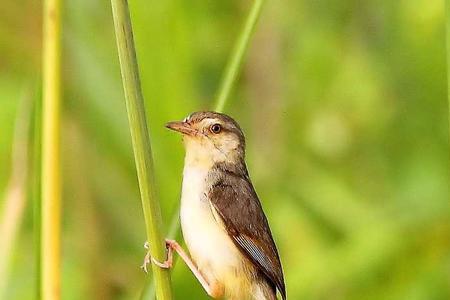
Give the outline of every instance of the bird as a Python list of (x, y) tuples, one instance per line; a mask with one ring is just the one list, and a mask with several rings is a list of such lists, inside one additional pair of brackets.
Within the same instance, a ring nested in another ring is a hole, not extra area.
[[(232, 300), (276, 300), (278, 291), (282, 299), (286, 300), (286, 289), (281, 262), (267, 219), (250, 178), (245, 161), (245, 139), (242, 129), (234, 119), (226, 114), (210, 111), (199, 111), (191, 114), (182, 121), (168, 122), (166, 127), (182, 134), (185, 150), (185, 155), (181, 196), (180, 220), (184, 240), (190, 255), (174, 240), (165, 240), (168, 251), (167, 261), (161, 262), (150, 259), (162, 268), (170, 268), (172, 264), (172, 252), (177, 252), (200, 282), (208, 295), (214, 299), (224, 298)], [(147, 256), (144, 266), (150, 261)]]

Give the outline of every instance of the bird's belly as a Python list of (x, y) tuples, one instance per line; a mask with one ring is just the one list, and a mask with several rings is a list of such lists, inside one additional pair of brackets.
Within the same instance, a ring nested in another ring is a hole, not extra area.
[(209, 201), (204, 193), (205, 177), (198, 173), (184, 171), (184, 173), (180, 216), (183, 236), (192, 258), (201, 272), (209, 282), (215, 281), (223, 285), (226, 290), (230, 290), (234, 289), (243, 290), (245, 285), (247, 285), (247, 277), (246, 270), (243, 265), (244, 258), (220, 223), (217, 222), (213, 215)]
[(200, 269), (207, 269), (212, 268), (216, 272), (225, 271), (229, 268), (238, 267), (240, 262), (240, 254), (235, 246), (227, 234), (214, 219), (209, 207), (198, 207), (204, 205), (200, 205), (196, 207), (191, 206), (182, 208), (181, 213), (181, 218), (183, 234), (187, 246), (192, 257)]

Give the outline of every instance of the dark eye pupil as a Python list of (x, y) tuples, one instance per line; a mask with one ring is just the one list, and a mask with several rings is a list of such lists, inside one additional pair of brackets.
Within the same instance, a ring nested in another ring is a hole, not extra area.
[(211, 127), (213, 128), (211, 128), (214, 133), (219, 133), (221, 130), (221, 126), (218, 124), (216, 124)]

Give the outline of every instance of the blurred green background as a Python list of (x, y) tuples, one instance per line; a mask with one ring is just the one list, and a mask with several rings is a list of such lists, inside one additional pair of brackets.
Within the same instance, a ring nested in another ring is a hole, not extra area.
[[(251, 175), (268, 217), (283, 263), (289, 299), (450, 299), (450, 231), (448, 113), (445, 61), (444, 0), (412, 0), (347, 1), (337, 0), (286, 0), (267, 2), (250, 49), (240, 81), (225, 111), (239, 121), (247, 136), (247, 159)], [(145, 234), (119, 69), (109, 0), (66, 0), (64, 4), (63, 62), (64, 96), (62, 139), (63, 173), (63, 299), (138, 299), (148, 278), (139, 268), (143, 258)], [(227, 59), (251, 1), (153, 1), (135, 0), (130, 2), (144, 93), (147, 103), (158, 188), (165, 223), (167, 228), (179, 200), (184, 152), (179, 137), (164, 128), (165, 122), (184, 118), (192, 111), (210, 109)], [(39, 97), (41, 46), (41, 2), (36, 0), (2, 1), (0, 16), (0, 209), (4, 209), (14, 167), (12, 146), (15, 125), (30, 117), (31, 104)], [(32, 299), (35, 293), (35, 275), (33, 239), (33, 200), (27, 196), (24, 208), (17, 214), (19, 230), (7, 276), (5, 299)], [(177, 299), (206, 299), (205, 293), (184, 264), (178, 263), (173, 273), (173, 286)], [(5, 236), (0, 236), (0, 247), (6, 247)], [(24, 193), (32, 190), (30, 177)]]

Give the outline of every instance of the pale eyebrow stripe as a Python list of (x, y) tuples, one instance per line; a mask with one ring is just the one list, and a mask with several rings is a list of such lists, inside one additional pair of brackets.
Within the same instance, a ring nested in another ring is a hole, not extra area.
[(192, 116), (192, 113), (190, 114), (183, 119), (183, 122), (188, 122)]

